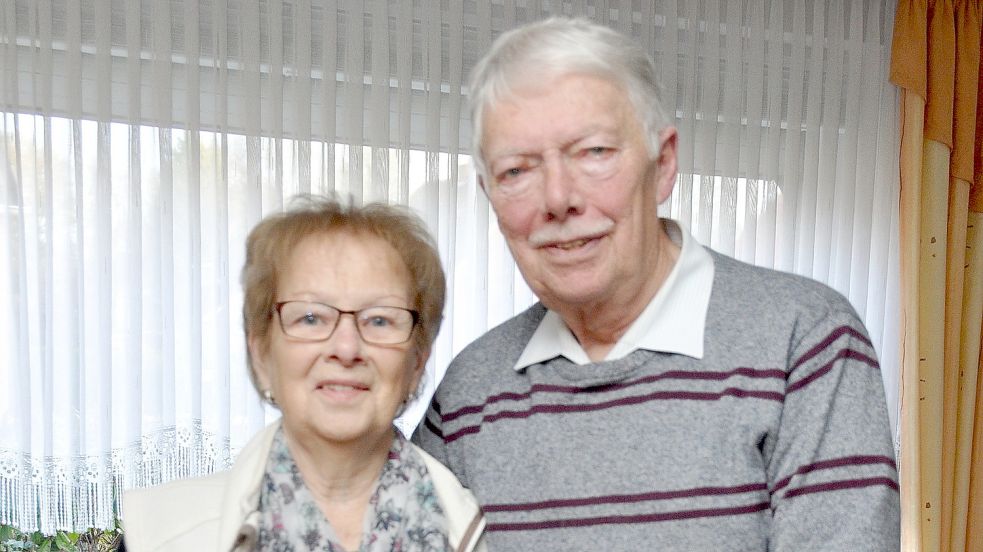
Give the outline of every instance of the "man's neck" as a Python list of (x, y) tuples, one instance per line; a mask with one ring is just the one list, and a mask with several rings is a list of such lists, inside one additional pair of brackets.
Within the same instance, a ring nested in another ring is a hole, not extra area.
[(681, 250), (667, 235), (663, 234), (658, 254), (647, 275), (638, 275), (642, 279), (639, 286), (625, 286), (624, 290), (601, 302), (584, 305), (549, 307), (558, 313), (592, 362), (602, 361), (641, 314), (659, 291), (678, 260)]

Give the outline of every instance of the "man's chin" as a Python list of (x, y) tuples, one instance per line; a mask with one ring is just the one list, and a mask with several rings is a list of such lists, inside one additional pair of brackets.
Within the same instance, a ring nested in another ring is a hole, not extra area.
[(538, 289), (533, 288), (534, 292), (544, 305), (551, 309), (559, 312), (572, 309), (588, 309), (605, 302), (607, 297), (610, 286), (599, 285), (596, 281), (579, 281), (567, 279), (560, 281), (550, 282)]

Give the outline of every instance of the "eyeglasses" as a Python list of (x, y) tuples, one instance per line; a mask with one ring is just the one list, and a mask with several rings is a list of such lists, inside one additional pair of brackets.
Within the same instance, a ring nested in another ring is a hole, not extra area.
[(356, 329), (363, 341), (367, 343), (385, 345), (401, 344), (409, 340), (419, 320), (418, 312), (404, 308), (388, 306), (374, 306), (355, 311), (345, 311), (323, 303), (302, 301), (287, 301), (274, 304), (274, 309), (278, 314), (282, 331), (292, 338), (308, 341), (321, 341), (330, 339), (337, 327), (343, 314), (353, 315)]

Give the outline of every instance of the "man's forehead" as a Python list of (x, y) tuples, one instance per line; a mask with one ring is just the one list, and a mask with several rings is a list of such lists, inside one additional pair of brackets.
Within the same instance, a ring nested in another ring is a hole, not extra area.
[(518, 136), (512, 133), (502, 136), (503, 140), (497, 142), (500, 133), (486, 134), (487, 152), (490, 157), (502, 157), (538, 153), (544, 148), (552, 147), (563, 148), (575, 145), (579, 142), (593, 138), (619, 140), (623, 138), (623, 125), (612, 124), (606, 125), (572, 118), (566, 121), (554, 120), (549, 132), (540, 132)]
[(623, 84), (610, 75), (577, 71), (557, 72), (534, 72), (524, 71), (514, 75), (495, 86), (485, 105), (485, 112), (503, 104), (516, 104), (542, 97), (544, 93), (554, 91), (558, 88), (564, 88), (577, 96), (586, 96), (595, 95), (602, 88), (605, 95), (620, 102), (629, 102), (629, 97)]
[(638, 127), (633, 107), (622, 89), (599, 78), (570, 74), (570, 78), (545, 80), (512, 89), (508, 95), (499, 99), (487, 107), (483, 112), (482, 139), (487, 154), (500, 156), (509, 152), (520, 152), (530, 146), (547, 142), (554, 146), (564, 146), (592, 136), (622, 137)]

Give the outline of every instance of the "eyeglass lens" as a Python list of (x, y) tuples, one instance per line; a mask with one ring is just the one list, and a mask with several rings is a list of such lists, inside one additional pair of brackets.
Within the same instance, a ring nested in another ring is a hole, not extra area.
[(356, 327), (363, 340), (370, 343), (385, 344), (393, 344), (405, 342), (409, 338), (414, 326), (413, 312), (402, 308), (386, 306), (373, 306), (353, 312), (343, 311), (331, 306), (314, 302), (290, 301), (282, 304), (279, 309), (281, 326), (285, 334), (299, 339), (310, 340), (326, 340), (333, 334), (343, 314), (352, 314), (355, 319)]

